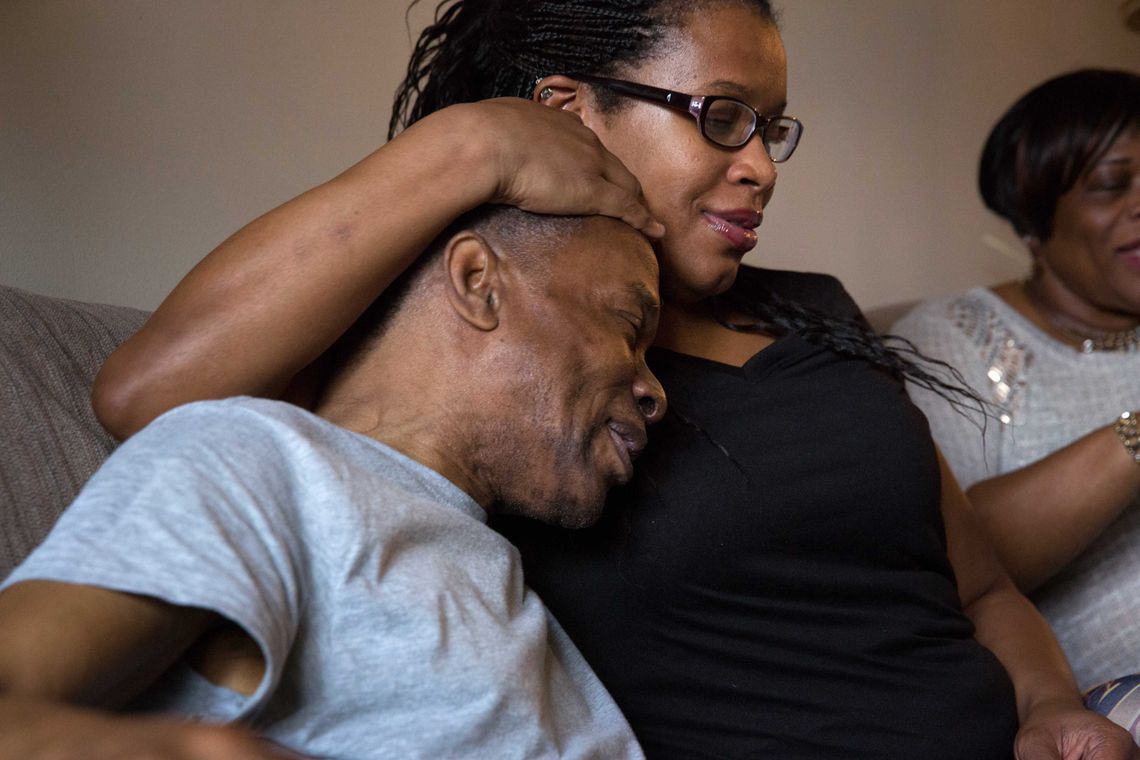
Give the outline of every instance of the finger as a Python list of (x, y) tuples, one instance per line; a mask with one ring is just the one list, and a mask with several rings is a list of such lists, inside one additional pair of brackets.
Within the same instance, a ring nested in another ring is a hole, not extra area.
[[(622, 211), (610, 215), (617, 216), (650, 237), (660, 239), (665, 235), (665, 227), (660, 221), (653, 217), (645, 203), (644, 196), (640, 182), (617, 157), (605, 150), (606, 161), (601, 175), (613, 185), (632, 196), (632, 201), (625, 201)], [(614, 208), (619, 207), (615, 203)]]
[(665, 226), (655, 218), (640, 199), (623, 188), (607, 183), (599, 186), (597, 194), (597, 213), (620, 219), (649, 237), (656, 239), (662, 238), (665, 233)]
[(1140, 749), (1131, 736), (1123, 737), (1115, 736), (1103, 737), (1099, 740), (1090, 741), (1084, 753), (1080, 756), (1080, 760), (1137, 760), (1140, 756)]
[(1017, 737), (1015, 752), (1016, 760), (1063, 760), (1063, 756), (1050, 733), (1037, 730), (1024, 731)]
[(599, 141), (598, 148), (601, 152), (603, 162), (601, 168), (600, 173), (606, 180), (640, 198), (643, 194), (641, 184), (635, 175), (614, 155), (604, 148)]

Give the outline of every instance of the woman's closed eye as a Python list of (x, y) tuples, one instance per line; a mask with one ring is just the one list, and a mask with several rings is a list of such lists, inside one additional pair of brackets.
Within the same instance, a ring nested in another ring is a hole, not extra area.
[(1128, 169), (1128, 167), (1113, 166), (1103, 168), (1090, 173), (1086, 187), (1093, 192), (1105, 192), (1114, 193), (1126, 190), (1131, 186), (1136, 178), (1136, 173)]

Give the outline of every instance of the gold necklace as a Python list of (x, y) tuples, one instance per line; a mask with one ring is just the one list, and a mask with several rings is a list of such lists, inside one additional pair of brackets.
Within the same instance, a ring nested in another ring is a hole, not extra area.
[(1104, 331), (1094, 330), (1049, 306), (1041, 296), (1036, 282), (1033, 278), (1022, 281), (1023, 289), (1031, 302), (1053, 327), (1068, 340), (1077, 344), (1081, 352), (1086, 354), (1098, 351), (1127, 352), (1140, 350), (1140, 324), (1122, 331)]

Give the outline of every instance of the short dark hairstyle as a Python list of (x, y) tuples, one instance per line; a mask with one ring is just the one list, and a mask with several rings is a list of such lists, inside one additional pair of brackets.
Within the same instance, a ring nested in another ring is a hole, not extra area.
[(1140, 125), (1140, 76), (1123, 70), (1082, 69), (1050, 79), (1026, 93), (1003, 115), (989, 135), (981, 156), (978, 178), (979, 189), (987, 207), (1011, 223), (1018, 235), (1030, 235), (1044, 241), (1050, 236), (1057, 202), (1103, 155), (1122, 133)]
[(502, 254), (538, 278), (549, 271), (551, 247), (580, 231), (586, 217), (543, 215), (526, 212), (514, 207), (487, 204), (463, 214), (438, 235), (428, 247), (365, 311), (330, 350), (331, 370), (335, 372), (346, 367), (382, 336), (396, 314), (405, 306), (416, 289), (425, 286), (430, 282), (433, 265), (437, 263), (448, 242), (461, 231), (470, 230), (481, 235)]
[[(503, 96), (530, 98), (537, 79), (556, 74), (614, 75), (627, 65), (643, 62), (668, 51), (659, 47), (670, 31), (707, 6), (727, 3), (752, 8), (763, 18), (775, 24), (777, 20), (768, 0), (442, 0), (436, 8), (435, 21), (423, 31), (413, 50), (405, 78), (396, 92), (389, 129), (389, 137), (425, 116), (451, 105)], [(600, 110), (611, 110), (621, 99), (604, 88), (594, 88)]]

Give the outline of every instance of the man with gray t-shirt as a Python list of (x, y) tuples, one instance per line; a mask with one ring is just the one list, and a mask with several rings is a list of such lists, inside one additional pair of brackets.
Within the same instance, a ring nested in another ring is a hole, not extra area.
[(360, 321), (333, 353), (337, 364), (313, 413), (278, 401), (247, 398), (200, 402), (171, 410), (126, 442), (96, 474), (47, 539), (4, 583), (0, 605), (0, 756), (103, 758), (131, 756), (195, 758), (350, 757), (642, 757), (626, 721), (563, 631), (524, 584), (515, 548), (486, 525), (488, 512), (524, 514), (572, 528), (596, 520), (608, 488), (629, 479), (648, 424), (664, 414), (664, 394), (643, 361), (658, 319), (657, 270), (651, 249), (640, 234), (613, 219), (536, 217), (512, 209), (484, 208), (459, 221)]

